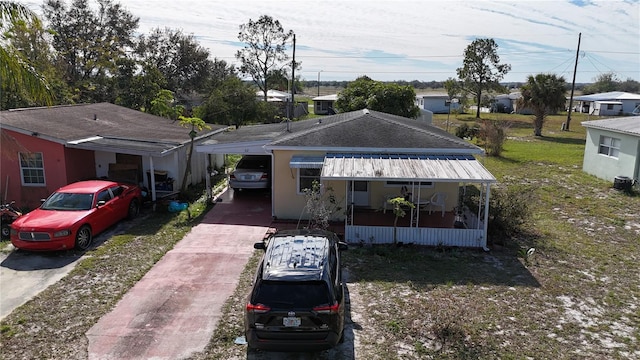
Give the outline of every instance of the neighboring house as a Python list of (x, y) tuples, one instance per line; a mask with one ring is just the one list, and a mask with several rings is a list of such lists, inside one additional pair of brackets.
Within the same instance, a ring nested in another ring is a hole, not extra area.
[[(298, 221), (309, 217), (304, 189), (309, 188), (313, 181), (319, 181), (325, 191), (331, 188), (343, 210), (333, 218), (345, 223), (345, 239), (350, 242), (387, 243), (393, 240), (393, 215), (388, 200), (400, 196), (405, 188), (417, 206), (416, 210), (408, 210), (402, 226), (398, 228), (398, 237), (401, 241), (427, 245), (486, 247), (487, 222), (490, 187), (497, 180), (474, 157), (483, 154), (482, 149), (425, 122), (365, 109), (324, 117), (293, 122), (248, 126), (214, 135), (211, 140), (197, 147), (198, 152), (213, 154), (267, 154), (272, 156), (272, 216), (280, 220)], [(468, 229), (454, 228), (454, 209), (458, 207), (463, 185), (475, 185), (478, 193), (480, 213), (468, 215)], [(441, 203), (428, 203), (436, 193), (440, 193)]]
[(338, 94), (333, 94), (331, 95), (319, 96), (312, 99), (314, 102), (314, 114), (319, 115), (332, 115), (336, 113), (334, 109), (334, 104), (338, 98)]
[[(273, 104), (277, 104), (280, 111), (280, 116), (287, 118), (291, 116), (290, 112), (293, 111), (292, 117), (297, 118), (308, 115), (308, 104), (306, 101), (300, 102), (296, 102), (294, 107), (291, 106), (292, 94), (276, 90), (268, 90), (267, 95), (267, 101)], [(264, 94), (261, 90), (256, 92), (256, 96), (261, 102), (264, 98)]]
[(450, 102), (447, 94), (435, 94), (427, 94), (417, 95), (415, 103), (421, 110), (427, 110), (432, 112), (435, 114), (446, 114), (450, 112), (449, 105), (450, 105), (452, 111), (460, 109), (460, 104), (457, 102)]
[[(190, 140), (189, 133), (191, 129), (180, 126), (179, 122), (108, 103), (74, 105), (17, 109), (0, 112), (0, 127), (2, 134), (2, 154), (1, 161), (2, 175), (0, 181), (3, 200), (16, 202), (21, 207), (34, 208), (40, 205), (40, 199), (45, 198), (59, 187), (76, 181), (95, 178), (109, 178), (134, 182), (149, 187), (153, 201), (157, 196), (179, 190), (185, 169)], [(208, 172), (204, 164), (206, 155), (194, 152), (188, 184), (199, 183)], [(199, 132), (195, 138), (196, 144), (208, 139), (211, 135), (224, 130), (227, 126), (211, 125), (212, 129)]]
[[(268, 90), (267, 93), (267, 101), (270, 102), (282, 102), (291, 101), (291, 93), (288, 93), (276, 90)], [(265, 99), (264, 98), (264, 92), (260, 90), (256, 92), (256, 97), (261, 100)]]
[(625, 176), (636, 180), (640, 180), (640, 116), (632, 116), (582, 122), (582, 126), (586, 127), (586, 141), (583, 165), (583, 171), (602, 179), (613, 181), (616, 176)]
[(601, 93), (596, 94), (577, 96), (573, 97), (574, 103), (574, 109), (576, 112), (587, 113), (593, 115), (631, 115), (635, 108), (640, 106), (640, 94), (628, 93), (626, 92), (615, 91), (611, 92)]

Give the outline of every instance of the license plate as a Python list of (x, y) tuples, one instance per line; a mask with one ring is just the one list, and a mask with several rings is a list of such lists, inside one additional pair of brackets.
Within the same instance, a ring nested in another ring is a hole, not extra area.
[(283, 325), (286, 327), (296, 327), (300, 326), (301, 322), (301, 321), (300, 317), (284, 317), (283, 320)]
[(253, 180), (253, 176), (251, 175), (245, 175), (244, 177), (243, 175), (243, 180)]

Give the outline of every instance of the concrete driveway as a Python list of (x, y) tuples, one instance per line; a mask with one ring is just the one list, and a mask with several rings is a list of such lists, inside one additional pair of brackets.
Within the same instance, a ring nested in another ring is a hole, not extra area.
[(271, 202), (267, 194), (249, 194), (233, 197), (233, 191), (229, 190), (223, 194), (220, 202), (170, 251), (125, 295), (111, 312), (101, 318), (87, 333), (89, 359), (175, 359), (184, 358), (195, 352), (202, 351), (207, 345), (220, 318), (223, 304), (236, 288), (240, 274), (254, 251), (252, 243), (262, 240), (271, 223)]

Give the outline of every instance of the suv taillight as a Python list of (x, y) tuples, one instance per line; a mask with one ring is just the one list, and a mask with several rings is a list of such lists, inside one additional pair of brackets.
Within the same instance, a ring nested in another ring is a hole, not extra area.
[(267, 180), (268, 178), (268, 174), (266, 173), (262, 173), (261, 180)]
[(232, 179), (236, 179), (236, 178), (233, 173), (231, 174), (230, 175), (231, 180)]
[(313, 310), (314, 311), (321, 314), (337, 314), (339, 310), (339, 304), (340, 303), (336, 302), (332, 305), (325, 305), (314, 307)]
[(269, 311), (270, 309), (271, 308), (263, 304), (258, 303), (258, 304), (247, 303), (246, 308), (247, 312), (258, 313), (265, 313)]

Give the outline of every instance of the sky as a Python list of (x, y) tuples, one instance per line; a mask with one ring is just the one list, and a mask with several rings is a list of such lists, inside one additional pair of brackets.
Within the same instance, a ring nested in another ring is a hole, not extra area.
[[(293, 30), (296, 35), (296, 61), (301, 63), (301, 70), (295, 72), (304, 80), (353, 80), (364, 74), (377, 81), (439, 81), (457, 77), (456, 69), (462, 66), (464, 49), (476, 38), (491, 38), (496, 41), (501, 63), (511, 64), (512, 69), (502, 80), (508, 82), (525, 82), (528, 75), (551, 73), (564, 77), (567, 82), (572, 82), (579, 36), (581, 32), (576, 79), (577, 83), (593, 82), (598, 75), (613, 73), (618, 80), (632, 79), (640, 82), (640, 0), (513, 0), (509, 1), (401, 0), (225, 0), (112, 0), (120, 3), (139, 20), (139, 33), (149, 33), (152, 28), (173, 28), (194, 36), (202, 46), (210, 51), (211, 57), (236, 65), (235, 53), (245, 45), (238, 41), (239, 26), (266, 14), (280, 21), (285, 30)], [(39, 13), (42, 1), (20, 1)]]

